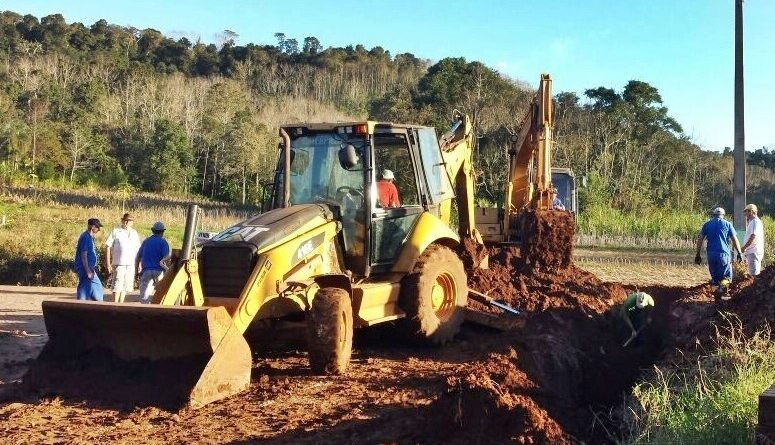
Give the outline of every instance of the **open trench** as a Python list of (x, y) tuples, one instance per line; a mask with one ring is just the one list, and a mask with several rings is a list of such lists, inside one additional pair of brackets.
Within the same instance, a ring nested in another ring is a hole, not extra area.
[[(536, 216), (532, 226), (547, 229), (531, 231), (537, 236), (526, 241), (523, 257), (516, 248), (502, 247), (489, 248), (490, 269), (469, 271), (469, 286), (506, 302), (527, 313), (525, 326), (519, 332), (499, 334), (491, 346), (491, 355), (447, 379), (447, 392), (436, 402), (437, 410), (446, 414), (438, 417), (442, 437), (432, 438), (454, 443), (599, 443), (615, 442), (619, 429), (611, 408), (620, 406), (644, 370), (658, 361), (675, 346), (673, 314), (673, 303), (682, 296), (683, 288), (651, 287), (639, 289), (651, 294), (655, 300), (652, 322), (633, 345), (622, 347), (630, 333), (621, 315), (621, 303), (631, 289), (615, 283), (603, 283), (596, 277), (572, 264), (570, 247), (566, 252), (556, 247), (573, 237), (573, 221), (567, 213), (548, 212)], [(491, 309), (482, 306), (476, 309), (487, 311)]]
[(766, 327), (775, 316), (775, 267), (766, 268), (756, 279), (736, 275), (727, 299), (717, 301), (713, 286), (706, 284), (689, 287), (649, 286), (639, 288), (656, 300), (651, 322), (634, 344), (622, 347), (629, 335), (620, 307), (627, 294), (636, 289), (616, 283), (603, 283), (595, 276), (575, 266), (570, 259), (572, 252), (557, 249), (574, 229), (570, 216), (558, 211), (536, 216), (535, 224), (551, 230), (536, 231), (538, 238), (526, 240), (534, 245), (523, 251), (527, 259), (513, 248), (490, 248), (490, 269), (470, 271), (469, 287), (503, 300), (527, 313), (525, 326), (519, 333), (505, 334), (507, 343), (493, 347), (489, 357), (448, 378), (447, 392), (436, 404), (443, 413), (445, 440), (454, 443), (520, 443), (543, 444), (588, 443), (616, 443), (627, 435), (623, 409), (629, 401), (632, 388), (653, 366), (697, 357), (713, 351), (716, 330), (732, 324), (748, 335)]
[(468, 370), (448, 378), (447, 392), (436, 404), (447, 415), (440, 417), (448, 424), (438, 430), (450, 433), (444, 440), (456, 443), (503, 443), (513, 441), (520, 443), (612, 443), (619, 433), (618, 419), (610, 414), (613, 408), (620, 407), (643, 371), (659, 361), (676, 342), (669, 329), (672, 304), (681, 289), (642, 289), (652, 294), (656, 301), (652, 324), (643, 332), (639, 342), (625, 348), (621, 345), (630, 335), (619, 314), (621, 299), (616, 299), (610, 310), (596, 314), (570, 309), (551, 309), (531, 315), (521, 333), (503, 334), (508, 338), (484, 360), (474, 364)]

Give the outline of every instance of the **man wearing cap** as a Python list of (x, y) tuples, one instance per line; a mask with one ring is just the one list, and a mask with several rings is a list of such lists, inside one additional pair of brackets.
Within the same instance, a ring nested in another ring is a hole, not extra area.
[(651, 321), (651, 314), (655, 304), (653, 299), (648, 293), (637, 291), (628, 295), (623, 305), (624, 319), (631, 332), (631, 336), (624, 345), (625, 346), (635, 339), (640, 333)]
[(78, 283), (76, 296), (78, 300), (82, 300), (103, 301), (103, 296), (104, 292), (102, 283), (96, 271), (97, 260), (97, 256), (94, 238), (102, 226), (98, 218), (90, 218), (87, 222), (87, 229), (79, 237), (77, 244), (74, 262), (74, 267), (78, 277)]
[(761, 263), (764, 253), (764, 231), (762, 222), (758, 216), (758, 207), (754, 204), (748, 204), (744, 209), (747, 221), (748, 221), (742, 250), (748, 269), (750, 276), (758, 276), (761, 270)]
[(140, 302), (146, 304), (150, 303), (155, 291), (155, 285), (162, 279), (166, 266), (161, 263), (170, 256), (170, 249), (169, 245), (163, 236), (165, 229), (163, 222), (157, 221), (152, 227), (153, 234), (143, 241), (137, 254), (136, 261), (137, 270), (140, 271)]
[(106, 263), (108, 272), (112, 274), (113, 285), (112, 289), (115, 302), (124, 302), (127, 293), (133, 290), (135, 274), (135, 260), (140, 244), (139, 236), (136, 230), (132, 228), (133, 223), (133, 219), (129, 213), (125, 213), (121, 220), (121, 225), (112, 230), (105, 243), (106, 247)]
[(562, 200), (559, 198), (556, 190), (552, 190), (552, 209), (555, 210), (560, 210), (565, 211), (566, 209)]
[(704, 224), (697, 238), (695, 263), (699, 265), (703, 262), (700, 254), (704, 240), (707, 239), (707, 261), (712, 284), (718, 286), (717, 291), (719, 296), (725, 295), (732, 278), (731, 257), (728, 241), (731, 240), (739, 256), (739, 260), (742, 261), (742, 254), (736, 234), (732, 224), (724, 219), (725, 212), (723, 208), (718, 207), (713, 210), (713, 217)]
[(399, 197), (397, 188), (393, 182), (395, 178), (394, 173), (390, 170), (386, 169), (382, 171), (381, 179), (377, 183), (377, 187), (379, 203), (382, 208), (395, 208), (400, 207)]

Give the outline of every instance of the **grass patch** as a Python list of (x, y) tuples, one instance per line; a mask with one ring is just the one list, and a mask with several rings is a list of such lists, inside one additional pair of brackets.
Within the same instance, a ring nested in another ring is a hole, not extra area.
[(582, 258), (573, 259), (578, 266), (594, 274), (603, 281), (620, 282), (625, 284), (641, 286), (660, 285), (689, 287), (707, 282), (709, 277), (707, 267), (690, 264), (683, 265), (669, 262), (662, 263), (637, 260), (625, 260), (614, 258)]
[[(596, 206), (579, 213), (577, 219), (577, 245), (585, 247), (600, 247), (608, 249), (619, 248), (633, 248), (665, 250), (693, 250), (699, 231), (708, 218), (702, 213), (693, 214), (663, 209), (640, 213), (626, 212), (603, 206)], [(768, 216), (761, 216), (765, 231), (765, 264), (769, 264), (775, 256), (775, 218)], [(731, 221), (731, 215), (727, 215), (727, 219)], [(743, 239), (738, 239), (742, 246)]]
[(643, 239), (695, 239), (701, 226), (707, 219), (701, 214), (694, 214), (661, 210), (641, 213), (630, 213), (607, 207), (591, 207), (578, 214), (579, 232), (593, 236), (628, 237)]
[[(142, 239), (151, 234), (151, 227), (155, 221), (162, 220), (167, 227), (165, 237), (173, 248), (181, 248), (185, 223), (187, 201), (170, 199), (158, 196), (138, 195), (128, 200), (132, 205), (104, 200), (78, 192), (57, 191), (55, 195), (48, 193), (10, 193), (6, 192), (0, 199), (0, 222), (5, 216), (5, 224), (0, 225), (0, 284), (58, 286), (76, 286), (77, 278), (70, 268), (74, 255), (77, 238), (86, 229), (86, 220), (91, 217), (98, 217), (105, 226), (95, 240), (101, 248), (111, 229), (118, 224), (124, 210), (132, 212), (135, 219), (135, 227)], [(234, 209), (217, 203), (211, 204), (203, 203), (199, 230), (220, 231), (245, 218), (255, 211)]]
[(770, 327), (764, 327), (752, 336), (745, 336), (739, 321), (730, 320), (729, 326), (717, 332), (714, 352), (691, 361), (685, 360), (677, 364), (655, 368), (652, 378), (636, 386), (625, 417), (628, 434), (622, 444), (682, 444), (686, 445), (723, 444), (754, 444), (757, 421), (758, 395), (775, 382), (775, 345), (772, 341)]

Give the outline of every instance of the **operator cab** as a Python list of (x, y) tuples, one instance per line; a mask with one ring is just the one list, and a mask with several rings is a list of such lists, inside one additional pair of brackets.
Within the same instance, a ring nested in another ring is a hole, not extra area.
[[(285, 157), (282, 148), (274, 182), (266, 211), (303, 204), (322, 204), (327, 206), (342, 225), (340, 245), (346, 267), (356, 275), (364, 277), (389, 271), (418, 218), (423, 212), (428, 211), (438, 216), (441, 201), (455, 197), (444, 165), (435, 128), (368, 121), (352, 123), (287, 125), (282, 127), (290, 142), (289, 191), (285, 192)], [(399, 199), (399, 206), (385, 206), (380, 205), (377, 183), (386, 169), (392, 172)]]
[(575, 177), (571, 169), (567, 168), (552, 168), (551, 170), (552, 184), (557, 191), (558, 198), (562, 201), (566, 210), (572, 212), (575, 218), (577, 211), (577, 195)]

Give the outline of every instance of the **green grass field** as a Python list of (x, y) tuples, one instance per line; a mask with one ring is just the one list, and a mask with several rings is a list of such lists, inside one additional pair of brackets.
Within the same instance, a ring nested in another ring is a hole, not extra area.
[[(610, 208), (599, 207), (586, 210), (578, 215), (577, 226), (577, 245), (583, 247), (633, 250), (693, 252), (699, 230), (707, 219), (703, 214), (696, 214), (660, 211), (655, 211), (642, 214), (626, 213)], [(768, 216), (761, 216), (765, 231), (765, 264), (770, 259), (775, 258), (775, 219)], [(739, 236), (739, 242), (743, 244), (743, 239)]]

